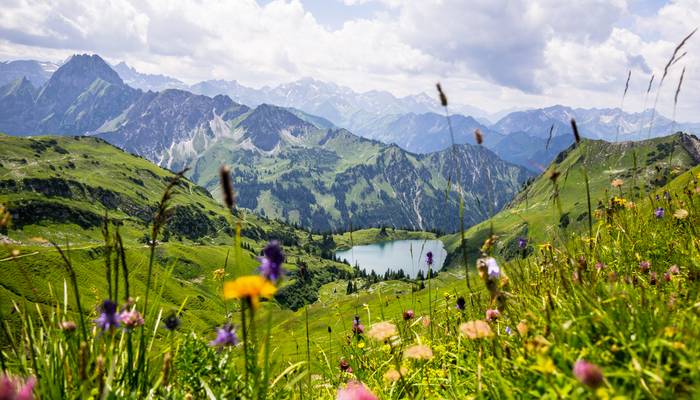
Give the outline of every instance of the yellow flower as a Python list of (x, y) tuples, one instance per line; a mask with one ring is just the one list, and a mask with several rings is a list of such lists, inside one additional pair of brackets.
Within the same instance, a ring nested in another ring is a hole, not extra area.
[(617, 178), (617, 179), (612, 180), (611, 185), (616, 188), (618, 188), (622, 186), (624, 182), (622, 179)]
[(621, 197), (614, 196), (612, 199), (612, 204), (618, 206), (625, 206), (627, 200)]
[(365, 347), (365, 343), (364, 341), (360, 341), (357, 345), (357, 346), (359, 349), (363, 349)]
[(430, 347), (424, 345), (418, 344), (420, 345), (415, 345), (410, 347), (405, 350), (404, 355), (405, 358), (408, 358), (420, 360), (429, 360), (433, 358), (433, 353)]
[(213, 271), (213, 277), (215, 280), (219, 280), (223, 278), (225, 274), (225, 270), (222, 268), (221, 268)]
[(462, 334), (466, 337), (470, 339), (478, 339), (485, 338), (493, 336), (493, 333), (488, 323), (480, 320), (466, 322), (460, 325), (460, 330)]
[(683, 219), (687, 218), (689, 214), (687, 210), (683, 209), (678, 209), (674, 212), (673, 216), (678, 219)]
[(544, 244), (538, 245), (538, 246), (540, 250), (545, 251), (552, 250), (552, 245), (549, 243), (542, 243)]
[(225, 300), (226, 299), (248, 299), (255, 310), (259, 305), (259, 298), (269, 298), (275, 294), (277, 289), (269, 280), (257, 275), (239, 277), (233, 281), (225, 282), (223, 290)]
[(373, 325), (367, 335), (378, 341), (384, 341), (398, 334), (397, 329), (395, 325), (389, 322), (381, 322)]

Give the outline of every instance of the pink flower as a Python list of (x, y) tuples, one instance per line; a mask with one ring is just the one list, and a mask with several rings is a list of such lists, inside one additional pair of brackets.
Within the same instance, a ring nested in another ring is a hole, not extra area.
[(362, 383), (355, 381), (350, 381), (344, 389), (339, 389), (338, 391), (337, 400), (378, 400), (378, 397), (366, 388)]
[(20, 379), (12, 378), (7, 375), (3, 374), (0, 380), (0, 399), (5, 400), (33, 400), (33, 391), (36, 381), (34, 377), (30, 377), (23, 383)]
[(486, 311), (486, 320), (491, 322), (494, 321), (500, 317), (500, 312), (496, 309), (490, 309)]
[(136, 327), (140, 326), (144, 324), (144, 320), (140, 313), (134, 309), (130, 311), (126, 310), (122, 311), (120, 315), (120, 319), (124, 326), (128, 329), (132, 329)]
[(573, 373), (576, 378), (583, 384), (591, 388), (596, 388), (602, 385), (604, 380), (602, 371), (600, 367), (583, 359), (579, 359), (575, 364), (573, 368)]

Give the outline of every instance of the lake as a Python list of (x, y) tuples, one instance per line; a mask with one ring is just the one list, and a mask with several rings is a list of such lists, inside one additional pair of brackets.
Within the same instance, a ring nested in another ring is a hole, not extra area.
[(337, 251), (336, 256), (341, 260), (345, 259), (352, 265), (359, 265), (360, 269), (364, 269), (369, 273), (373, 271), (382, 277), (387, 270), (395, 271), (402, 269), (409, 277), (415, 277), (419, 270), (423, 270), (425, 277), (428, 269), (426, 261), (426, 255), (428, 251), (432, 251), (434, 260), (433, 270), (441, 270), (447, 254), (442, 242), (438, 240), (397, 240), (366, 245), (359, 245), (347, 250)]

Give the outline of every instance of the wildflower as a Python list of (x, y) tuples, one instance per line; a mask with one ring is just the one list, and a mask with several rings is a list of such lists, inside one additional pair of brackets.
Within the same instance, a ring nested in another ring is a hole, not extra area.
[(358, 348), (360, 349), (364, 349), (365, 347), (365, 343), (364, 341), (360, 341), (357, 345)]
[(505, 331), (507, 335), (512, 335), (512, 331), (510, 327), (508, 326), (506, 326)]
[(663, 207), (658, 207), (660, 208), (656, 208), (654, 212), (655, 217), (661, 219), (659, 218), (663, 218), (665, 214), (665, 211)]
[(500, 316), (500, 312), (496, 309), (488, 309), (490, 310), (486, 310), (486, 320), (490, 322), (495, 321)]
[(456, 304), (456, 308), (461, 311), (464, 311), (465, 309), (465, 305), (466, 303), (464, 297), (461, 297), (461, 296), (457, 298)]
[(259, 269), (261, 274), (266, 278), (274, 283), (284, 275), (284, 271), (282, 267), (285, 260), (285, 255), (278, 241), (275, 240), (268, 243), (266, 247), (263, 250), (263, 257), (259, 258), (261, 264)]
[(671, 281), (671, 277), (670, 273), (666, 272), (665, 272), (663, 276), (664, 277), (664, 281), (666, 282), (670, 282)]
[(527, 336), (528, 332), (529, 332), (529, 328), (526, 320), (521, 320), (516, 327), (516, 328), (521, 336)]
[(433, 255), (432, 251), (428, 251), (426, 255), (426, 261), (428, 266), (432, 266), (433, 264)]
[(101, 312), (98, 318), (94, 321), (98, 328), (104, 331), (115, 328), (119, 327), (119, 323), (116, 312), (117, 304), (109, 300), (105, 300), (101, 307)]
[(430, 318), (426, 316), (422, 318), (422, 324), (426, 329), (430, 324)]
[(410, 347), (406, 349), (404, 353), (404, 357), (407, 358), (419, 360), (429, 360), (433, 358), (433, 353), (430, 347), (423, 345), (419, 344)]
[(65, 332), (72, 332), (76, 330), (77, 326), (75, 322), (73, 321), (64, 321), (59, 324), (61, 330)]
[(525, 249), (527, 246), (528, 242), (526, 238), (520, 237), (519, 237), (517, 241), (519, 249)]
[(359, 316), (355, 316), (353, 320), (352, 330), (355, 335), (360, 335), (364, 333), (364, 325), (360, 323), (360, 319)]
[(595, 267), (597, 271), (601, 271), (604, 267), (605, 269), (605, 264), (604, 264), (601, 262), (596, 262)]
[(572, 274), (572, 281), (575, 283), (580, 283), (580, 276), (578, 271), (574, 271)]
[(410, 309), (403, 312), (403, 319), (406, 321), (408, 321), (414, 318), (414, 311)]
[(173, 312), (166, 317), (165, 317), (163, 321), (166, 329), (170, 331), (173, 331), (177, 329), (180, 325), (180, 319), (177, 314)]
[(233, 281), (225, 282), (223, 290), (225, 300), (226, 299), (247, 299), (254, 310), (259, 306), (259, 298), (269, 298), (275, 294), (277, 289), (270, 281), (263, 277), (254, 275), (240, 277)]
[(639, 265), (640, 269), (643, 273), (648, 272), (650, 269), (651, 263), (648, 261), (641, 261)]
[(657, 273), (654, 271), (653, 270), (650, 274), (650, 285), (656, 285), (657, 281)]
[(373, 325), (368, 333), (368, 335), (378, 341), (384, 341), (388, 339), (397, 335), (398, 333), (395, 325), (389, 322), (384, 321)]
[(669, 192), (668, 191), (664, 191), (663, 195), (666, 200), (670, 200), (671, 198), (671, 196)]
[(401, 367), (400, 372), (395, 369), (391, 369), (387, 371), (384, 375), (384, 379), (390, 382), (394, 382), (398, 381), (401, 377), (401, 375), (405, 374), (409, 371), (404, 367)]
[(668, 272), (674, 275), (678, 275), (680, 272), (680, 270), (678, 266), (677, 265), (673, 265), (669, 268)]
[(627, 200), (621, 197), (614, 196), (611, 200), (612, 205), (615, 206), (619, 207), (623, 207), (626, 205), (627, 201)]
[(215, 280), (219, 280), (223, 279), (225, 274), (225, 270), (222, 268), (218, 269), (217, 269), (212, 272), (213, 277)]
[(611, 185), (612, 186), (616, 188), (617, 188), (621, 187), (624, 183), (625, 182), (621, 179), (617, 178), (617, 179), (612, 180)]
[(573, 368), (573, 373), (576, 378), (583, 384), (591, 388), (596, 388), (602, 385), (603, 381), (603, 375), (602, 370), (598, 366), (583, 359), (579, 359), (575, 364)]
[(136, 310), (132, 309), (131, 311), (127, 310), (122, 311), (120, 315), (120, 320), (124, 325), (124, 327), (128, 329), (132, 329), (136, 327), (144, 324), (144, 320), (141, 314)]
[(656, 194), (655, 196), (655, 200), (658, 201), (660, 200), (660, 198), (659, 194)]
[(355, 381), (350, 381), (344, 389), (339, 389), (336, 400), (378, 400), (378, 397), (366, 388), (362, 383)]
[(673, 215), (676, 219), (683, 219), (687, 218), (689, 214), (687, 210), (683, 209), (679, 209), (675, 211)]
[(493, 257), (485, 257), (487, 258), (482, 258), (477, 261), (477, 266), (480, 274), (482, 278), (494, 281), (500, 277), (500, 268), (496, 261)]
[(339, 362), (339, 367), (341, 371), (346, 372), (350, 369), (351, 369), (349, 362), (345, 359), (341, 359), (340, 364)]
[(460, 325), (460, 330), (463, 335), (469, 339), (476, 339), (487, 338), (493, 336), (490, 326), (485, 321), (478, 320), (466, 322)]
[(228, 323), (221, 328), (217, 328), (217, 337), (208, 344), (213, 347), (217, 347), (220, 349), (226, 346), (235, 346), (239, 343), (239, 339), (234, 328), (232, 324)]
[(0, 379), (0, 399), (5, 400), (33, 400), (33, 391), (36, 381), (34, 377), (30, 377), (24, 383), (19, 379), (10, 377), (4, 373)]

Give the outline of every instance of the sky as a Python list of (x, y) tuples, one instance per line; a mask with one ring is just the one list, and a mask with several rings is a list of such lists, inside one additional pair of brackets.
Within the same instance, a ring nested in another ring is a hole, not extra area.
[[(307, 77), (344, 85), (357, 91), (386, 90), (399, 97), (422, 92), (434, 95), (435, 82), (441, 82), (451, 102), (471, 105), (491, 112), (563, 104), (575, 107), (622, 107), (627, 111), (639, 111), (654, 104), (658, 90), (658, 108), (665, 116), (673, 117), (673, 99), (682, 69), (686, 69), (675, 116), (681, 121), (700, 121), (700, 32), (686, 44), (687, 55), (674, 64), (659, 91), (659, 78), (677, 43), (700, 24), (700, 0), (564, 0), (177, 0), (0, 0), (0, 59), (33, 59), (58, 62), (75, 53), (96, 53), (114, 63), (124, 61), (141, 72), (165, 74), (190, 83), (210, 79), (236, 80), (250, 87), (271, 86)], [(652, 73), (656, 75), (651, 96), (644, 96)], [(629, 70), (631, 74), (629, 94), (621, 100)]]

